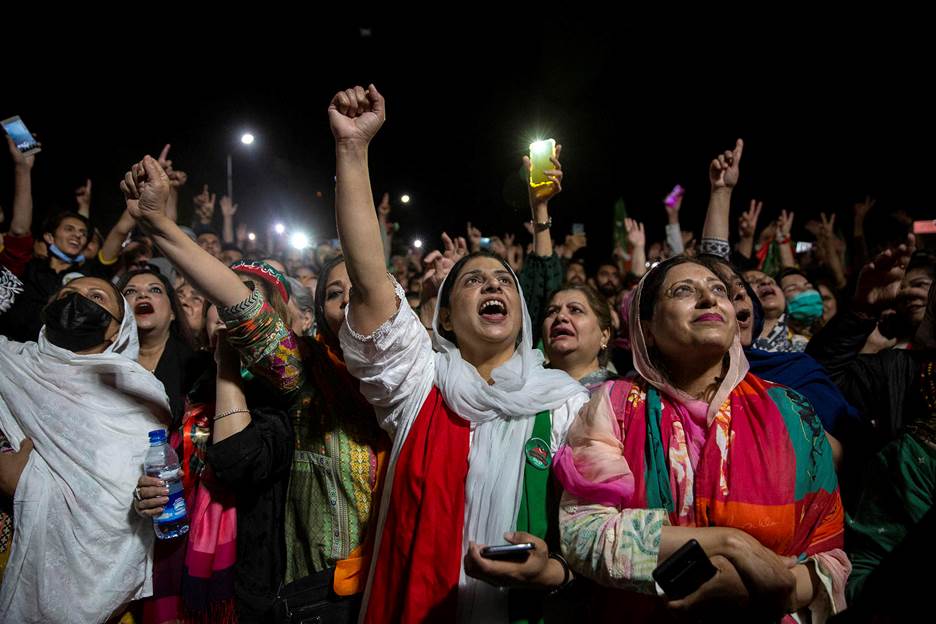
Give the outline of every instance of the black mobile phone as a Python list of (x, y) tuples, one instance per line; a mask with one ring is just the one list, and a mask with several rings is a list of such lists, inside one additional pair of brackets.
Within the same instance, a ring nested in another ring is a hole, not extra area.
[(680, 599), (690, 594), (715, 575), (717, 571), (700, 545), (696, 540), (691, 539), (664, 561), (658, 565), (652, 573), (652, 577), (670, 599)]
[(484, 557), (490, 559), (524, 559), (528, 553), (534, 551), (534, 545), (531, 543), (521, 543), (519, 544), (509, 544), (494, 546), (488, 546), (482, 549), (481, 554)]
[(40, 145), (29, 131), (19, 116), (14, 116), (2, 121), (3, 128), (11, 138), (20, 152), (26, 155), (34, 154), (42, 150)]

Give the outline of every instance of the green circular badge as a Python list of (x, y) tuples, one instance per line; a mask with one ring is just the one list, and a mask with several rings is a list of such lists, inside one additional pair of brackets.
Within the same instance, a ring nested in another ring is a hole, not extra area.
[(525, 447), (525, 455), (528, 462), (537, 469), (544, 470), (548, 469), (551, 464), (551, 454), (547, 442), (537, 437), (533, 437), (526, 442)]

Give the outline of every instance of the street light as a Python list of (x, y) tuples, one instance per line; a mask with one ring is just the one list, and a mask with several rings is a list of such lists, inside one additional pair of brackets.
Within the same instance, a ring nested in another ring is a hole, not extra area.
[(281, 223), (277, 223), (274, 227), (275, 232), (278, 234), (282, 235), (285, 231), (285, 226)]
[(423, 242), (419, 239), (415, 239), (413, 243), (414, 248), (418, 249), (422, 248), (423, 244)]
[[(227, 166), (227, 196), (233, 200), (233, 175), (232, 156), (229, 150), (227, 154), (226, 164)], [(252, 145), (255, 140), (255, 136), (249, 132), (245, 132), (240, 136), (240, 141), (243, 145), (248, 146)]]
[(401, 197), (401, 201), (403, 204), (407, 204), (411, 201), (411, 197), (407, 194), (403, 194)]
[(309, 240), (306, 234), (302, 232), (295, 232), (291, 237), (290, 242), (291, 246), (298, 250), (303, 250), (309, 246)]

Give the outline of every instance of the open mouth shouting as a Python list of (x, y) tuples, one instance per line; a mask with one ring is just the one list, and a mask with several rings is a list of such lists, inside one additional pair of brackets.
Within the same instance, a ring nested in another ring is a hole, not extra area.
[(736, 311), (736, 316), (739, 326), (742, 330), (747, 329), (752, 326), (753, 322), (753, 313), (751, 309), (741, 309)]
[(508, 315), (508, 309), (506, 303), (503, 298), (497, 297), (489, 297), (482, 299), (478, 309), (478, 313), (484, 321), (491, 323), (500, 323), (505, 321)]
[(151, 303), (144, 301), (137, 303), (134, 307), (134, 312), (135, 316), (139, 316), (144, 315), (153, 314), (155, 311)]
[(769, 297), (776, 297), (777, 294), (775, 288), (771, 285), (763, 285), (758, 287), (757, 292), (758, 297), (763, 301)]
[(575, 333), (571, 325), (567, 323), (556, 323), (551, 329), (549, 335), (550, 340), (552, 341), (566, 337), (574, 337)]

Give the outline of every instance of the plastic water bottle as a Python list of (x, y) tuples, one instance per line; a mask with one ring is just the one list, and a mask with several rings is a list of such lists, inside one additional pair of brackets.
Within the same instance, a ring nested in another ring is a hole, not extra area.
[(144, 470), (146, 475), (158, 478), (164, 481), (169, 491), (168, 500), (161, 515), (153, 519), (155, 533), (158, 538), (164, 540), (172, 539), (185, 534), (189, 531), (180, 467), (178, 457), (172, 447), (168, 445), (166, 431), (161, 429), (149, 432), (150, 447), (144, 461)]

